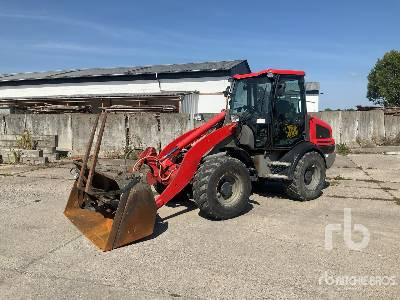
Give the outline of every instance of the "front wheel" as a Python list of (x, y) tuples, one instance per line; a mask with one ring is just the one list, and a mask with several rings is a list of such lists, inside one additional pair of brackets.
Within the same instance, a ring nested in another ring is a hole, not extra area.
[(315, 152), (309, 152), (304, 154), (302, 158), (298, 162), (295, 168), (292, 181), (286, 185), (286, 191), (289, 196), (293, 198), (298, 200), (305, 201), (314, 199), (318, 197), (322, 194), (322, 190), (325, 184), (326, 170), (325, 161), (319, 153)]
[(194, 177), (193, 190), (194, 200), (202, 213), (211, 218), (220, 220), (232, 218), (241, 214), (245, 209), (248, 203), (251, 192), (251, 185), (250, 176), (247, 168), (240, 160), (226, 156), (218, 156), (216, 157), (207, 159), (199, 168)]

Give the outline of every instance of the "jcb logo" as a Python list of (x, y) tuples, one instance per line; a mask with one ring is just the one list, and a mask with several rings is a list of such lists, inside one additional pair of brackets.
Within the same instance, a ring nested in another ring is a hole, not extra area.
[[(367, 247), (370, 239), (370, 234), (368, 228), (361, 224), (354, 224), (354, 231), (362, 233), (363, 237), (360, 242), (354, 242), (352, 239), (351, 208), (344, 208), (344, 216), (343, 233), (345, 245), (351, 250), (359, 251)], [(325, 228), (325, 249), (329, 251), (333, 249), (333, 231), (342, 231), (342, 224), (328, 224)]]

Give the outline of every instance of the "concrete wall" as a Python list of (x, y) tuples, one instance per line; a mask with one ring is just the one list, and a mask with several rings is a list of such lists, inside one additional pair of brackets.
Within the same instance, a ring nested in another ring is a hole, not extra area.
[[(101, 152), (102, 156), (112, 156), (122, 154), (125, 148), (137, 148), (142, 149), (149, 146), (152, 146), (158, 149), (168, 144), (171, 140), (192, 128), (194, 123), (189, 114), (161, 114), (160, 116), (150, 113), (132, 114), (116, 113), (114, 114), (108, 114), (106, 125), (102, 141)], [(90, 133), (96, 119), (96, 115), (86, 114), (50, 114), (36, 115), (32, 114), (22, 115), (13, 114), (15, 115), (0, 115), (0, 135), (11, 134), (21, 134), (24, 129), (28, 129), (33, 135), (58, 135), (58, 145), (57, 149), (70, 151), (74, 155), (80, 155), (84, 153)]]
[(366, 147), (379, 145), (400, 144), (400, 116), (385, 115), (383, 110), (375, 110), (371, 111), (331, 111), (315, 113), (314, 114), (331, 125), (333, 130), (333, 135), (337, 143), (344, 143), (351, 147)]
[(385, 133), (386, 143), (389, 144), (395, 144), (399, 145), (400, 143), (400, 116), (385, 115)]
[[(107, 124), (103, 139), (101, 151), (102, 156), (122, 154), (125, 148), (137, 148), (142, 149), (149, 146), (159, 149), (167, 144), (176, 137), (199, 124), (192, 119), (189, 114), (164, 114), (158, 115), (150, 113), (132, 114), (117, 113), (108, 115)], [(26, 115), (20, 114), (0, 115), (0, 134), (20, 134), (26, 128), (34, 135), (58, 135), (58, 149), (70, 151), (74, 155), (83, 155), (96, 115), (84, 114), (59, 114), (55, 115), (47, 114), (40, 115), (30, 114)], [(333, 135), (337, 143), (344, 143), (352, 147), (362, 147), (386, 144), (400, 144), (400, 116), (384, 115), (383, 111), (371, 111), (367, 112), (351, 111), (331, 111), (315, 113), (314, 114), (329, 123), (333, 129)]]

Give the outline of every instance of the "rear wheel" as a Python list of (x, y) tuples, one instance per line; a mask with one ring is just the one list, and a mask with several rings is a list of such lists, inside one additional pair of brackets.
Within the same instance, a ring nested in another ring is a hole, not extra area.
[(211, 218), (220, 220), (232, 218), (241, 214), (247, 206), (251, 192), (251, 183), (249, 173), (247, 168), (240, 160), (226, 156), (218, 156), (207, 160), (200, 166), (194, 177), (193, 188), (194, 200), (202, 213)]
[(286, 187), (286, 191), (289, 196), (302, 201), (310, 200), (314, 199), (318, 197), (322, 194), (322, 190), (325, 184), (326, 170), (325, 164), (324, 160), (320, 154), (316, 152), (308, 152), (299, 160), (297, 164), (293, 175), (293, 179)]

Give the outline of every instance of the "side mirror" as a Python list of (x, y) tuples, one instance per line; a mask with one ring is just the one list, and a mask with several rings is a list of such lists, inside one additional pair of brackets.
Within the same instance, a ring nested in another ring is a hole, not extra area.
[(277, 97), (281, 97), (285, 95), (285, 90), (286, 86), (285, 82), (279, 82), (277, 85), (276, 91), (276, 95)]
[(230, 86), (227, 86), (226, 90), (223, 92), (224, 97), (228, 98), (226, 97), (230, 96), (231, 92), (230, 94)]

